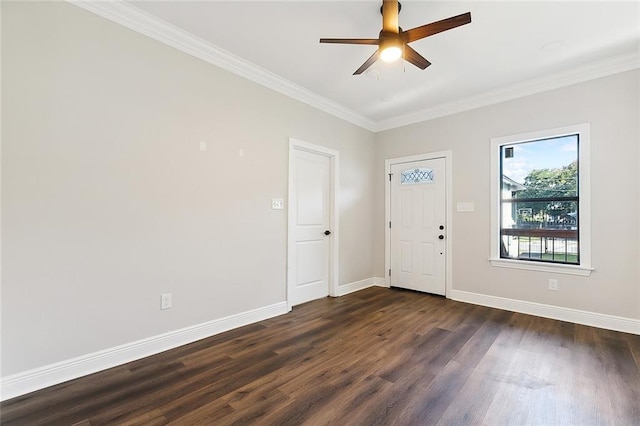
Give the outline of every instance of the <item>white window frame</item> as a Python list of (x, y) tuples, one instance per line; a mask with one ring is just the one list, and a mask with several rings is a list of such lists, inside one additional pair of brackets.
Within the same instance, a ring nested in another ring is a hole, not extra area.
[[(491, 251), (489, 260), (492, 266), (537, 271), (585, 276), (589, 276), (593, 269), (591, 261), (591, 231), (590, 174), (590, 123), (585, 123), (570, 126), (514, 135), (499, 137), (491, 139)], [(514, 259), (505, 259), (500, 257), (500, 214), (501, 208), (500, 201), (501, 179), (500, 172), (501, 148), (506, 145), (511, 145), (543, 139), (565, 136), (579, 134), (579, 150), (578, 154), (579, 166), (579, 241), (580, 265), (573, 265), (536, 262)]]

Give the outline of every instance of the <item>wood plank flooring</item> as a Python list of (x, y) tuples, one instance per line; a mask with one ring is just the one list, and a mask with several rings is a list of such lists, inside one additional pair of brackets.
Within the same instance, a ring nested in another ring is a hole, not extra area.
[(372, 288), (339, 298), (327, 298), (296, 307), (290, 314), (263, 321), (115, 368), (7, 401), (0, 405), (2, 425), (248, 425), (384, 425), (640, 425), (640, 336), (615, 332), (451, 301), (440, 297), (396, 289)]

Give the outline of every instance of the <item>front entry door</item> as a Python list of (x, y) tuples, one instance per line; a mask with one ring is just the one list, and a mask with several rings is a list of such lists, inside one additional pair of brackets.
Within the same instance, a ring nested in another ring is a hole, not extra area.
[(391, 223), (390, 235), (391, 253), (391, 268), (390, 282), (392, 286), (421, 291), (445, 296), (446, 285), (445, 275), (446, 255), (445, 251), (446, 223), (445, 158), (432, 159), (391, 165), (390, 201)]
[(293, 157), (292, 166), (292, 196), (291, 205), (295, 238), (291, 253), (293, 286), (291, 293), (292, 299), (291, 306), (328, 296), (329, 292), (330, 243), (331, 203), (330, 197), (331, 171), (330, 157), (298, 149), (293, 149), (292, 153)]

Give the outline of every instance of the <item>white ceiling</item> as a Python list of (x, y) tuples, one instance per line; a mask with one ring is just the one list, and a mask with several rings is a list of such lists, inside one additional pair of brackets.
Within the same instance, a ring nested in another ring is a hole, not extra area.
[(130, 1), (125, 6), (142, 10), (147, 19), (159, 19), (244, 60), (240, 63), (253, 75), (264, 74), (277, 79), (305, 92), (304, 98), (316, 98), (312, 103), (325, 104), (325, 109), (372, 129), (380, 130), (520, 96), (592, 78), (640, 67), (640, 2), (582, 1), (557, 2), (547, 1), (524, 2), (520, 1), (403, 1), (399, 21), (402, 28), (407, 29), (467, 12), (472, 14), (472, 23), (411, 43), (413, 47), (433, 64), (423, 71), (408, 63), (374, 64), (367, 73), (357, 77), (351, 74), (375, 51), (375, 46), (319, 44), (319, 37), (376, 38), (381, 27), (380, 1), (174, 1)]

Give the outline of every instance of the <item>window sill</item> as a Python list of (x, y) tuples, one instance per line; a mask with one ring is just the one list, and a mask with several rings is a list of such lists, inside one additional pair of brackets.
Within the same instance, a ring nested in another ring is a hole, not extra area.
[(489, 260), (492, 266), (497, 267), (536, 271), (565, 274), (583, 276), (589, 276), (594, 269), (590, 267), (561, 264), (544, 264), (536, 262), (532, 262), (517, 260), (513, 260), (498, 258), (490, 258)]

